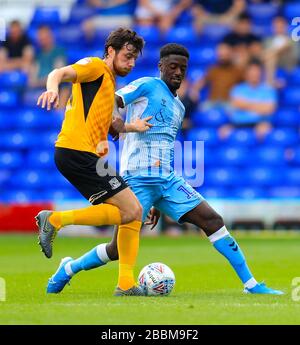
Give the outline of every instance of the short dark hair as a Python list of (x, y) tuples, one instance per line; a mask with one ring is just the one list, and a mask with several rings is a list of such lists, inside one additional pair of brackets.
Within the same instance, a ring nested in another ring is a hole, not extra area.
[(263, 65), (261, 61), (257, 58), (252, 58), (247, 64), (247, 66), (248, 68), (252, 66), (254, 66), (258, 67), (262, 69), (263, 67)]
[(251, 16), (246, 12), (244, 12), (240, 14), (237, 19), (239, 21), (251, 21)]
[(118, 52), (120, 51), (125, 44), (130, 44), (134, 46), (136, 50), (140, 52), (141, 54), (145, 43), (143, 38), (140, 36), (134, 31), (130, 29), (120, 28), (111, 32), (106, 40), (105, 44), (105, 48), (104, 57), (107, 57), (108, 53), (108, 49), (110, 46)]
[(189, 53), (187, 49), (182, 45), (174, 43), (170, 43), (165, 45), (160, 49), (160, 59), (161, 59), (170, 55), (179, 55), (187, 57), (189, 60)]

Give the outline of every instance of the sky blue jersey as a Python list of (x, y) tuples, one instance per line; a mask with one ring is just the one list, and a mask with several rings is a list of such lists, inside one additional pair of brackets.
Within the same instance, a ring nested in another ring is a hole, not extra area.
[(171, 166), (174, 156), (174, 145), (176, 136), (178, 131), (181, 127), (185, 111), (184, 106), (178, 96), (174, 96), (164, 81), (159, 78), (149, 77), (145, 77), (134, 81), (115, 93), (122, 98), (125, 106), (127, 105), (126, 122), (132, 122), (138, 118), (142, 119), (149, 116), (154, 117), (149, 121), (153, 126), (148, 131), (141, 133), (126, 133), (122, 154), (120, 171), (122, 175), (129, 171), (135, 171), (155, 166), (159, 166), (167, 170), (172, 171)]

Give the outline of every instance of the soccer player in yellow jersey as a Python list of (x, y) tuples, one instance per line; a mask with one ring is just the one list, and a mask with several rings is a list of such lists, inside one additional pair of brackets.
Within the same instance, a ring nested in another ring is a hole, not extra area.
[[(61, 82), (72, 81), (72, 94), (66, 107), (65, 118), (55, 146), (55, 161), (58, 169), (81, 193), (93, 205), (86, 208), (59, 212), (43, 210), (36, 216), (37, 224), (39, 228), (39, 243), (46, 257), (50, 258), (52, 254), (52, 244), (57, 232), (63, 227), (70, 224), (83, 225), (120, 225), (118, 239), (118, 246), (120, 262), (119, 267), (119, 277), (115, 295), (142, 295), (141, 289), (135, 285), (133, 269), (135, 265), (139, 244), (139, 234), (141, 226), (142, 207), (134, 194), (120, 176), (109, 167), (102, 157), (108, 152), (107, 137), (112, 120), (114, 104), (115, 76), (126, 76), (133, 68), (136, 60), (144, 45), (144, 40), (131, 30), (121, 28), (112, 32), (106, 40), (104, 58), (92, 57), (85, 58), (72, 65), (53, 70), (49, 75), (47, 81), (47, 89), (39, 98), (37, 104), (50, 109), (57, 106), (59, 101), (58, 88)], [(133, 124), (129, 130), (133, 131), (143, 131), (149, 129), (146, 121), (137, 125)]]

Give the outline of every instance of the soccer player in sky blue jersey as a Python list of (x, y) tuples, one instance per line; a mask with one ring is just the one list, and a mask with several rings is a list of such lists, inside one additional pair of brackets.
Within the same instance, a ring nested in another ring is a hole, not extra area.
[[(216, 250), (222, 254), (229, 262), (237, 274), (244, 286), (244, 292), (258, 294), (281, 294), (283, 292), (269, 288), (264, 284), (257, 282), (248, 267), (243, 253), (236, 241), (230, 234), (224, 224), (222, 217), (209, 205), (205, 199), (180, 176), (176, 175), (171, 166), (174, 156), (175, 137), (181, 126), (185, 110), (183, 105), (176, 93), (186, 73), (189, 56), (187, 49), (179, 44), (168, 44), (161, 48), (159, 62), (160, 78), (147, 77), (139, 79), (133, 82), (116, 92), (116, 101), (119, 108), (127, 107), (127, 113), (125, 123), (119, 119), (114, 124), (115, 133), (126, 132), (121, 161), (121, 173), (127, 183), (136, 195), (143, 207), (143, 222), (149, 212), (153, 215), (152, 206), (164, 213), (179, 223), (187, 222), (202, 228)], [(59, 293), (70, 280), (72, 276), (82, 270), (87, 270), (101, 266), (110, 261), (118, 259), (117, 236), (118, 232), (116, 228), (112, 241), (108, 244), (101, 244), (79, 258), (75, 260), (68, 258), (63, 259), (56, 273), (50, 278), (47, 289), (49, 293)], [(140, 118), (142, 129), (138, 132), (131, 132), (133, 121), (135, 125)]]

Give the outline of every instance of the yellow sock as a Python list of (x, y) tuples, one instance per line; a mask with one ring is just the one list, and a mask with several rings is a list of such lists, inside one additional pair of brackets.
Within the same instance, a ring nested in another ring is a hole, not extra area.
[(118, 287), (124, 290), (131, 288), (135, 283), (134, 274), (133, 270), (135, 265), (139, 247), (139, 236), (142, 223), (139, 221), (133, 221), (133, 222), (119, 226), (117, 242), (118, 247), (119, 259), (119, 274)]
[(91, 225), (95, 226), (106, 225), (119, 225), (121, 222), (121, 217), (119, 208), (115, 206), (108, 204), (100, 204), (96, 205), (90, 206), (86, 208), (76, 210), (64, 211), (54, 211), (49, 218), (50, 223), (56, 228), (59, 229), (64, 226), (69, 225)]

